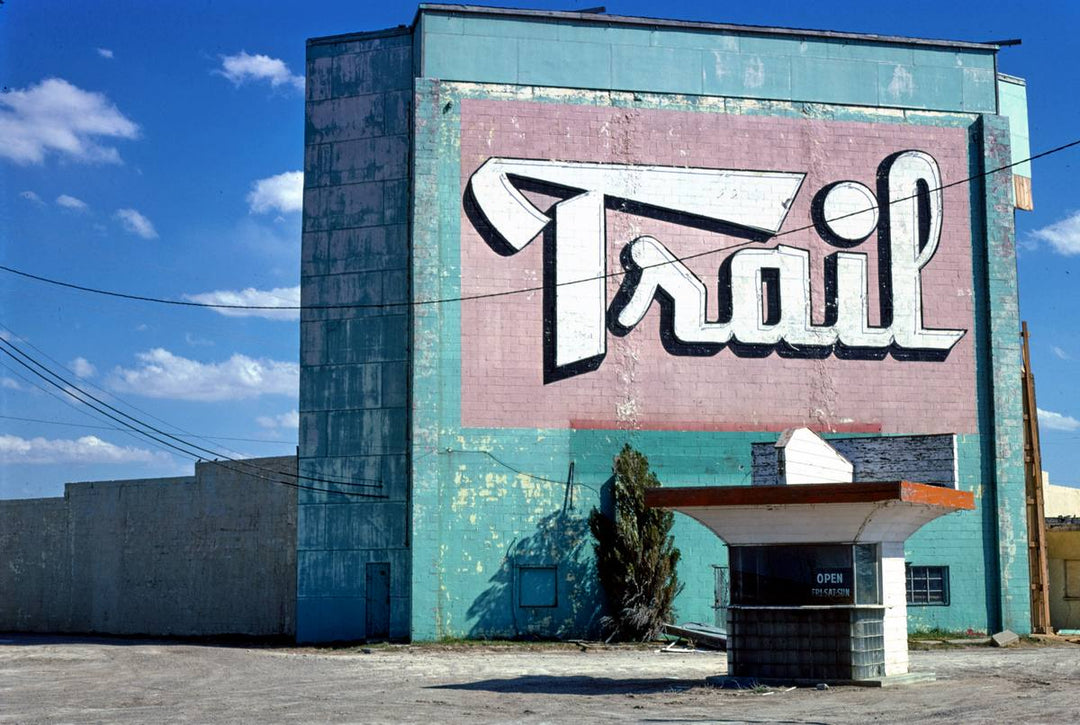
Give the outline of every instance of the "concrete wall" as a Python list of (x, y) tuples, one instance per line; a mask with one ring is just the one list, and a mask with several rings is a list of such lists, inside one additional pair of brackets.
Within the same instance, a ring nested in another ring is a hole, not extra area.
[(68, 507), (66, 498), (0, 501), (0, 630), (36, 632), (68, 631), (70, 627), (71, 553)]
[(195, 477), (67, 484), (64, 499), (0, 502), (0, 551), (12, 553), (0, 576), (0, 630), (110, 633), (114, 634), (290, 636), (294, 631), (296, 496), (294, 488), (275, 484), (276, 479), (295, 484), (295, 458), (281, 457), (226, 464), (198, 463)]
[(313, 42), (308, 47), (302, 283), (300, 427), (300, 471), (331, 492), (300, 491), (298, 535), (297, 639), (301, 641), (365, 639), (372, 610), (367, 585), (369, 565), (389, 565), (390, 637), (397, 639), (409, 637), (409, 522), (406, 447), (408, 420), (407, 391), (409, 300), (407, 224), (409, 140), (412, 76), (412, 34), (396, 32), (360, 40)]

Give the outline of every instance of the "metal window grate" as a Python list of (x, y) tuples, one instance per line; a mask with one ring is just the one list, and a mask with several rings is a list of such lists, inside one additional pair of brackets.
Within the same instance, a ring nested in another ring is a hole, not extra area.
[(906, 571), (907, 605), (949, 605), (949, 572), (947, 566), (916, 566), (908, 565)]

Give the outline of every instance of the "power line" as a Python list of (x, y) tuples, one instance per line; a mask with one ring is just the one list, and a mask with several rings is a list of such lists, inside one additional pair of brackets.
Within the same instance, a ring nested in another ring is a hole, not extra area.
[[(546, 290), (544, 285), (481, 294), (423, 300), (411, 300), (399, 302), (333, 304), (319, 305), (250, 305), (205, 303), (156, 297), (96, 288), (55, 279), (0, 265), (0, 270), (15, 275), (47, 284), (88, 293), (135, 301), (185, 307), (226, 310), (280, 310), (387, 309), (416, 307), (495, 298)], [(1067, 150), (1080, 144), (1080, 138), (1028, 157), (928, 190), (934, 192), (969, 183), (1017, 166)], [(720, 247), (640, 267), (641, 270), (668, 265), (719, 253), (754, 243), (747, 242)], [(627, 270), (619, 270), (602, 275), (556, 283), (555, 286), (564, 286), (605, 279), (620, 277), (627, 274)], [(876, 204), (866, 208), (831, 218), (826, 222), (832, 222), (878, 210), (880, 206)], [(815, 224), (809, 224), (772, 235), (769, 240), (813, 229)], [(917, 198), (918, 193), (906, 197), (890, 200), (888, 206)]]
[(499, 458), (489, 451), (485, 450), (454, 449), (448, 448), (443, 451), (433, 451), (436, 453), (455, 454), (454, 453), (477, 454), (486, 456), (492, 460), (498, 465), (519, 475), (533, 480), (543, 482), (564, 486), (570, 486), (577, 485), (588, 489), (599, 495), (599, 491), (591, 486), (575, 481), (571, 478), (567, 480), (560, 480), (545, 477), (523, 471), (507, 463)]
[[(96, 402), (125, 417), (155, 432), (168, 437), (190, 447), (207, 453), (217, 458), (224, 458), (228, 460), (237, 460), (220, 452), (198, 446), (180, 437), (171, 434), (154, 427), (124, 412), (80, 388), (72, 382), (65, 379), (57, 373), (19, 349), (9, 341), (0, 336), (0, 343), (6, 344), (14, 349), (27, 359), (63, 383), (65, 387), (56, 386), (76, 401), (88, 406), (101, 413), (90, 404), (71, 393), (67, 388), (73, 388)], [(296, 478), (322, 483), (353, 486), (382, 487), (382, 482), (371, 479), (357, 478), (353, 480), (366, 481), (368, 484), (358, 484), (351, 481), (337, 480), (326, 478), (319, 478), (297, 475)], [(59, 366), (64, 367), (62, 363), (53, 358), (29, 341), (7, 326), (0, 323), (0, 327), (30, 346)], [(165, 425), (175, 429), (189, 436), (203, 440), (206, 439), (183, 430), (144, 411), (131, 404), (117, 398), (117, 400)], [(90, 382), (85, 381), (106, 395), (112, 395)], [(34, 369), (30, 371), (41, 377)], [(124, 426), (128, 424), (121, 422)], [(47, 378), (46, 382), (50, 382)]]
[[(314, 487), (264, 476), (254, 471), (267, 471), (274, 475), (296, 476), (287, 472), (273, 471), (257, 466), (249, 465), (247, 470), (234, 468), (217, 459), (214, 464), (228, 470), (243, 475), (301, 490), (336, 494), (353, 497), (387, 499), (386, 495)], [(159, 448), (168, 447), (198, 462), (204, 461), (204, 458), (167, 441), (161, 439), (97, 408), (91, 404), (81, 401), (99, 413), (119, 422), (148, 439)], [(14, 356), (6, 347), (0, 346), (0, 350), (54, 387), (62, 387), (43, 375), (26, 363)], [(10, 343), (0, 338), (0, 343), (10, 346)], [(234, 462), (243, 463), (232, 459), (226, 459)]]
[[(197, 435), (165, 421), (100, 387), (89, 380), (83, 379), (83, 383), (92, 387), (104, 395), (154, 420), (175, 430), (184, 435), (211, 443), (207, 438)], [(0, 329), (5, 330), (24, 344), (30, 347), (59, 367), (66, 369), (73, 374), (77, 374), (65, 365), (34, 344), (28, 339), (0, 322)], [(244, 455), (233, 449), (225, 448), (232, 454), (240, 456)]]
[[(113, 426), (93, 425), (62, 421), (4, 415), (0, 415), (0, 419), (34, 423), (87, 429), (106, 430), (129, 433), (126, 429)], [(294, 445), (291, 441), (219, 436), (200, 436), (201, 439), (214, 440), (225, 440), (283, 445)], [(30, 380), (27, 384), (33, 384)]]
[[(0, 361), (0, 366), (7, 370), (22, 380), (28, 385), (55, 399), (64, 405), (89, 418), (96, 421), (100, 419), (90, 413), (84, 408), (73, 403), (69, 398), (79, 400), (65, 390), (63, 391), (67, 397), (61, 395), (35, 381), (28, 378), (2, 361)], [(122, 429), (117, 429), (121, 432), (135, 440), (140, 442), (143, 440), (130, 430)]]
[[(121, 411), (88, 393), (56, 373), (8, 341), (0, 337), (0, 351), (47, 383), (61, 390), (93, 410), (142, 436), (197, 460), (205, 460), (204, 457), (158, 437), (154, 433), (164, 436), (182, 445), (243, 466), (249, 470), (239, 470), (226, 465), (219, 461), (215, 462), (229, 470), (263, 479), (270, 480), (252, 471), (268, 470), (244, 461), (231, 458), (220, 453), (191, 443), (157, 428)], [(349, 481), (324, 479), (283, 472), (272, 471), (273, 475), (284, 475), (300, 480), (306, 480), (333, 485), (340, 485), (361, 488), (379, 488), (383, 482), (357, 483)], [(388, 498), (384, 495), (320, 488), (281, 481), (274, 481), (299, 489), (372, 498)], [(94, 401), (108, 410), (103, 410), (96, 405), (75, 395), (72, 390)], [(60, 382), (54, 381), (34, 367), (38, 367)], [(137, 427), (122, 418), (128, 419), (143, 428)], [(370, 481), (370, 479), (356, 478), (360, 481)], [(113, 415), (110, 410), (123, 418)]]

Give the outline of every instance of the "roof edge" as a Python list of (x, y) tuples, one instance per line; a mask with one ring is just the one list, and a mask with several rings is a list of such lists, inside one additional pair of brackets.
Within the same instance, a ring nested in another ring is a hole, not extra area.
[(306, 43), (307, 47), (331, 44), (361, 40), (365, 40), (402, 35), (410, 35), (413, 31), (413, 25), (400, 25), (393, 28), (381, 29), (382, 30), (356, 32), (326, 36), (320, 36), (307, 39)]
[(835, 31), (676, 20), (633, 16), (626, 16), (568, 11), (550, 11), (438, 3), (421, 3), (418, 7), (417, 16), (425, 12), (437, 12), (507, 17), (540, 18), (559, 20), (573, 20), (601, 24), (625, 25), (736, 32), (747, 34), (789, 36), (895, 44), (915, 45), (996, 52), (1001, 47), (994, 43), (937, 39), (929, 39)]
[(903, 481), (886, 482), (801, 484), (762, 486), (706, 486), (649, 488), (645, 493), (645, 504), (651, 507), (677, 509), (732, 506), (741, 507), (801, 506), (840, 503), (900, 502), (909, 504), (929, 506), (945, 510), (973, 510), (975, 506), (973, 493), (940, 486)]

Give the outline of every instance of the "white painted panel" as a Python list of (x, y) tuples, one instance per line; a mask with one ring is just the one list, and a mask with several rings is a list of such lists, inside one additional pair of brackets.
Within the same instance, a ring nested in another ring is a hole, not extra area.
[(556, 227), (555, 284), (554, 292), (556, 328), (555, 364), (559, 367), (600, 356), (606, 351), (606, 233), (604, 195), (598, 192), (588, 192), (557, 204), (555, 208)]
[(884, 620), (885, 675), (889, 676), (907, 673), (909, 664), (907, 639), (908, 635), (906, 612), (906, 579), (905, 564), (902, 540), (882, 542), (881, 546), (882, 602), (885, 607)]
[(835, 450), (825, 441), (808, 429), (799, 428), (785, 432), (775, 447), (783, 452), (778, 460), (778, 465), (782, 462), (780, 477), (781, 482), (785, 484), (840, 483), (851, 483), (853, 479), (853, 465)]
[(520, 159), (490, 158), (473, 176), (470, 183), (475, 198), (488, 220), (505, 240), (517, 249), (524, 247), (548, 223), (548, 218), (526, 199), (509, 178), (515, 176), (572, 189), (599, 192), (607, 196), (726, 222), (750, 229), (772, 233), (779, 230), (805, 177), (803, 173), (574, 162)]

